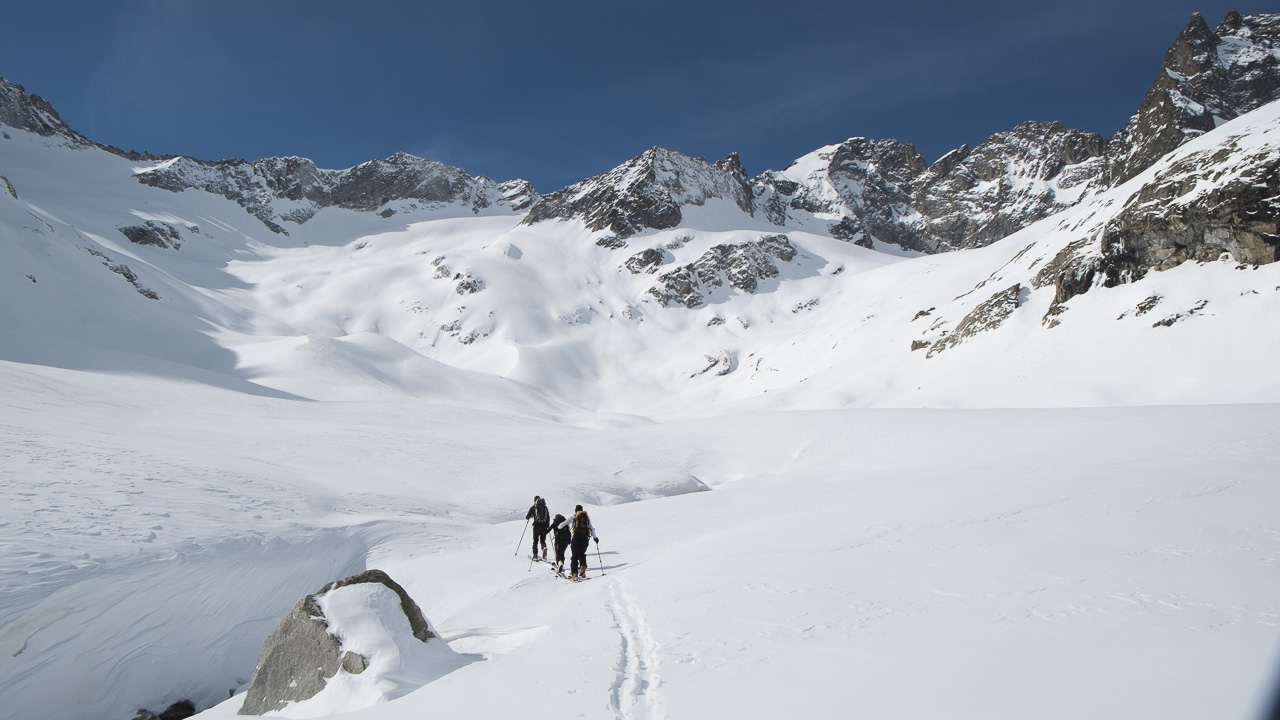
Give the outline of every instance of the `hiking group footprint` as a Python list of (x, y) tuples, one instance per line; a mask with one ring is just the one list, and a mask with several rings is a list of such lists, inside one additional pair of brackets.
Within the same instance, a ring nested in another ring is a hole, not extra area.
[(653, 640), (644, 614), (617, 581), (610, 583), (610, 600), (609, 609), (620, 636), (620, 655), (616, 665), (617, 675), (611, 689), (610, 706), (618, 720), (662, 720), (667, 716), (658, 690), (661, 680), (658, 671), (660, 663), (657, 644)]

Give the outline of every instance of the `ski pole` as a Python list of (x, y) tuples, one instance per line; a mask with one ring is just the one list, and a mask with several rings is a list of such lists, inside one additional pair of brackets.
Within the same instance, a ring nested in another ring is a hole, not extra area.
[(526, 525), (523, 531), (519, 543), (518, 541), (517, 549), (514, 555), (518, 555), (519, 549), (523, 542), (524, 535), (528, 528), (529, 524), (529, 519), (526, 520)]
[(601, 569), (601, 576), (605, 575), (605, 573), (600, 555), (599, 545), (598, 543), (598, 539), (596, 539), (595, 544), (597, 548), (598, 561), (600, 565)]

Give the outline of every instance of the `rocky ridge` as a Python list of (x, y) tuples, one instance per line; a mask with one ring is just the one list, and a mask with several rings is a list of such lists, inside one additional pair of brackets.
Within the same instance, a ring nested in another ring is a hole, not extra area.
[[(591, 230), (609, 230), (622, 239), (646, 229), (659, 230), (678, 226), (681, 205), (701, 205), (714, 196), (735, 202), (744, 212), (784, 228), (806, 229), (873, 248), (879, 243), (927, 253), (988, 245), (1058, 211), (1075, 205), (1091, 194), (1123, 182), (1196, 135), (1280, 97), (1280, 15), (1243, 16), (1233, 12), (1212, 32), (1197, 13), (1166, 54), (1164, 66), (1128, 125), (1110, 139), (1053, 122), (1027, 122), (1007, 132), (996, 133), (974, 148), (964, 145), (930, 164), (910, 144), (857, 137), (812, 152), (780, 171), (768, 171), (747, 181), (736, 155), (714, 164), (657, 147), (611, 171), (550, 195), (526, 217), (527, 224), (552, 219), (582, 218)], [(601, 244), (619, 247), (610, 237)]]
[(305, 223), (321, 209), (331, 207), (378, 213), (388, 218), (399, 210), (391, 204), (402, 201), (421, 206), (460, 205), (476, 212), (498, 204), (515, 212), (528, 207), (539, 197), (527, 182), (519, 180), (498, 184), (484, 176), (472, 177), (461, 169), (399, 152), (383, 160), (372, 160), (345, 170), (319, 169), (311, 160), (297, 157), (269, 158), (252, 162), (237, 160), (206, 162), (183, 157), (166, 161), (137, 175), (140, 183), (176, 192), (195, 189), (220, 195), (241, 205), (274, 232), (287, 233), (281, 222)]

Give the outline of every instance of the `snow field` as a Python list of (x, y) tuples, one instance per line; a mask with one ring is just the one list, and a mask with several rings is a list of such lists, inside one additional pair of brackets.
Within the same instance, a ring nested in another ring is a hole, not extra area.
[[(205, 704), (246, 681), (262, 639), (300, 596), (364, 567), (382, 567), (407, 589), (465, 665), (413, 691), (405, 683), (365, 710), (355, 688), (298, 711), (364, 718), (417, 717), (424, 707), (463, 716), (683, 717), (699, 713), (762, 717), (788, 711), (898, 717), (946, 712), (993, 717), (1249, 717), (1275, 668), (1280, 610), (1276, 405), (1050, 410), (865, 410), (780, 412), (588, 429), (522, 416), (425, 403), (411, 396), (363, 403), (284, 400), (146, 377), (118, 377), (3, 363), (8, 443), (1, 538), (20, 570), (3, 577), (3, 716), (19, 719), (46, 712), (53, 697), (61, 718), (116, 716), (189, 696)], [(592, 580), (575, 586), (528, 562), (529, 535), (518, 548), (524, 510), (536, 492), (558, 513), (587, 502), (603, 542), (589, 551)], [(630, 502), (690, 488), (690, 477), (712, 490)], [(56, 690), (73, 675), (77, 693)]]

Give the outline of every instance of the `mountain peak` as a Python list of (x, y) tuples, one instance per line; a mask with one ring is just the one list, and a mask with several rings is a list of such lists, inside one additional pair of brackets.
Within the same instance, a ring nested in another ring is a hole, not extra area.
[(34, 133), (44, 137), (59, 136), (70, 140), (79, 145), (87, 145), (91, 144), (87, 139), (73, 130), (62, 120), (57, 112), (45, 99), (33, 93), (28, 95), (23, 86), (0, 77), (0, 124)]
[(1110, 170), (1112, 183), (1117, 184), (1135, 176), (1184, 142), (1242, 114), (1280, 97), (1280, 14), (1243, 16), (1232, 10), (1215, 30), (1210, 30), (1200, 13), (1193, 14), (1165, 55), (1163, 66), (1137, 111), (1124, 128), (1111, 138), (1107, 154), (1113, 158)]
[(655, 146), (607, 172), (587, 179), (545, 196), (532, 207), (524, 222), (530, 224), (553, 219), (582, 219), (590, 230), (608, 230), (619, 238), (629, 237), (645, 229), (666, 229), (679, 226), (683, 219), (683, 206), (701, 206), (714, 199), (731, 201), (747, 214), (753, 212), (754, 206), (749, 180), (735, 153), (714, 164), (670, 149)]

